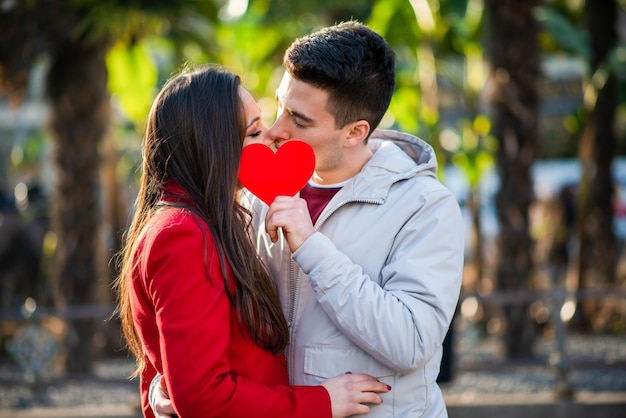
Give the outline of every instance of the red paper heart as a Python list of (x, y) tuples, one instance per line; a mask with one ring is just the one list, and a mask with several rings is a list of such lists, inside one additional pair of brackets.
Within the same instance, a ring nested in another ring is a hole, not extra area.
[(276, 196), (293, 196), (304, 187), (312, 175), (315, 167), (315, 155), (309, 144), (299, 140), (290, 140), (279, 147), (276, 153), (268, 146), (259, 143), (251, 144), (243, 148), (238, 177), (242, 185), (264, 202), (269, 205), (273, 202)]

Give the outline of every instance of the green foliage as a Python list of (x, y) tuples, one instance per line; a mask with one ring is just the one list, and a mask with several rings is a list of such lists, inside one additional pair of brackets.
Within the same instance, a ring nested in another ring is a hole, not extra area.
[(408, 86), (401, 86), (396, 90), (389, 108), (389, 112), (393, 115), (395, 121), (403, 131), (410, 132), (417, 132), (419, 128), (418, 114), (419, 110), (420, 97), (418, 89)]
[(11, 151), (10, 160), (12, 169), (16, 171), (28, 171), (39, 165), (48, 145), (47, 139), (41, 130), (30, 133), (24, 140), (14, 145)]
[(112, 48), (107, 56), (106, 62), (109, 75), (108, 82), (109, 89), (127, 118), (139, 128), (143, 128), (143, 124), (148, 112), (155, 93), (158, 77), (156, 64), (149, 51), (149, 39), (143, 39), (129, 47), (122, 43), (118, 43)]
[(296, 21), (304, 30), (297, 34), (290, 34), (294, 36), (300, 36), (322, 25), (328, 25), (351, 19), (362, 21), (366, 20), (371, 10), (371, 0), (353, 0), (341, 2), (334, 0), (295, 1), (291, 0), (270, 0), (256, 1), (250, 0), (251, 4), (262, 3), (268, 12), (264, 15), (263, 24), (276, 25), (282, 25), (289, 24), (289, 22)]
[(371, 15), (366, 23), (371, 27), (381, 33), (391, 45), (401, 47), (406, 46), (414, 49), (420, 40), (418, 29), (410, 3), (406, 0), (378, 0), (373, 4)]
[[(610, 51), (604, 61), (600, 63), (598, 67), (592, 75), (591, 78), (591, 84), (596, 92), (602, 89), (610, 75), (617, 73), (622, 75), (626, 73), (626, 45), (618, 45)], [(595, 105), (595, 102), (589, 105)]]
[[(560, 50), (571, 52), (578, 56), (582, 57), (588, 62), (591, 52), (590, 40), (585, 30), (574, 24), (555, 8), (548, 6), (538, 6), (535, 10), (535, 17), (539, 23), (543, 25), (545, 32), (543, 37), (544, 43), (550, 45), (551, 41)], [(547, 40), (546, 35), (550, 37)]]
[(170, 33), (183, 39), (187, 36), (201, 43), (202, 39), (197, 36), (203, 34), (199, 29), (207, 22), (217, 22), (218, 7), (215, 1), (197, 0), (70, 0), (69, 3), (74, 10), (81, 11), (83, 16), (77, 34), (83, 33), (94, 39), (108, 39), (114, 41), (118, 40), (137, 39), (146, 36)]
[(491, 124), (488, 118), (483, 115), (479, 115), (473, 120), (462, 120), (459, 122), (460, 130), (460, 137), (456, 137), (457, 133), (449, 132), (450, 139), (443, 141), (443, 146), (447, 151), (452, 152), (452, 160), (455, 165), (463, 170), (472, 189), (477, 188), (484, 174), (494, 166), (495, 162), (494, 154), (497, 148), (497, 141), (488, 134), (491, 129)]

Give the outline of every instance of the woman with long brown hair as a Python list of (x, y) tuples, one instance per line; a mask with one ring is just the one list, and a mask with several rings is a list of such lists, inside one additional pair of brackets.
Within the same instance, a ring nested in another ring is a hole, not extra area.
[(121, 273), (116, 283), (119, 297), (119, 312), (129, 348), (136, 357), (141, 381), (142, 407), (146, 417), (154, 417), (147, 400), (150, 382), (157, 372), (162, 375), (177, 414), (180, 418), (208, 416), (241, 417), (342, 417), (363, 411), (363, 403), (381, 403), (377, 392), (389, 391), (385, 385), (366, 375), (346, 375), (327, 380), (320, 386), (289, 386), (283, 350), (288, 343), (288, 329), (279, 302), (275, 286), (263, 264), (258, 260), (248, 229), (251, 215), (236, 201), (240, 186), (237, 179), (241, 150), (247, 142), (269, 141), (258, 107), (249, 93), (241, 86), (239, 77), (220, 67), (208, 66), (194, 70), (187, 70), (168, 81), (157, 97), (149, 114), (143, 147), (143, 171), (133, 219), (121, 255)]

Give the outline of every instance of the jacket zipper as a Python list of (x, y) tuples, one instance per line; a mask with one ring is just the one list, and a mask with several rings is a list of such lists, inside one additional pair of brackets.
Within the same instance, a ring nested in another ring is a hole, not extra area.
[[(288, 320), (288, 324), (290, 339), (288, 354), (286, 355), (287, 359), (289, 382), (293, 385), (294, 355), (295, 347), (293, 343), (294, 339), (294, 330), (297, 296), (299, 292), (299, 288), (301, 275), (299, 274), (300, 270), (296, 266), (296, 262), (290, 259), (289, 273), (290, 281), (290, 302)], [(322, 218), (318, 219), (314, 227), (317, 232), (322, 224), (335, 212), (341, 207), (346, 204), (352, 202), (375, 204), (380, 204), (384, 203), (384, 199), (381, 198), (377, 199), (347, 199), (337, 204)]]
[(297, 275), (298, 270), (295, 266), (295, 262), (290, 258), (289, 268), (290, 270), (289, 274), (290, 282), (290, 301), (288, 321), (289, 332), (290, 338), (288, 354), (287, 356), (289, 381), (293, 383), (293, 353), (295, 349), (293, 343), (294, 337), (294, 333), (295, 307), (299, 285), (298, 274)]

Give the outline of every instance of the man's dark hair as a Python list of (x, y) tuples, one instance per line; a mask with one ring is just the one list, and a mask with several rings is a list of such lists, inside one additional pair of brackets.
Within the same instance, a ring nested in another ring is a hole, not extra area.
[(285, 53), (284, 64), (286, 71), (295, 79), (312, 85), (329, 93), (327, 110), (335, 116), (335, 126), (342, 129), (346, 124), (363, 119), (370, 123), (370, 133), (377, 127), (388, 108), (395, 86), (395, 60), (394, 53), (383, 37), (366, 26), (356, 21), (350, 21), (324, 28), (311, 34), (295, 40)]

